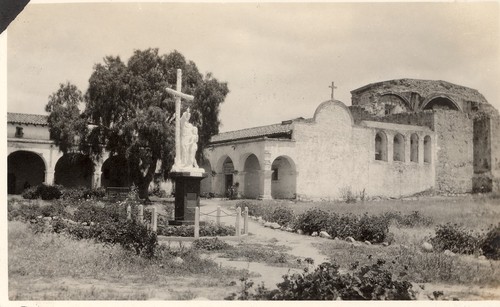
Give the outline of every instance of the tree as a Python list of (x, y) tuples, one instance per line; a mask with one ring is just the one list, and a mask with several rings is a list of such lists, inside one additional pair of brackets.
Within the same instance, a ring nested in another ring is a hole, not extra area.
[(68, 82), (65, 84), (60, 84), (59, 88), (56, 92), (49, 96), (49, 101), (44, 110), (49, 113), (48, 120), (50, 135), (62, 152), (66, 153), (74, 150), (78, 140), (79, 131), (81, 131), (86, 124), (85, 120), (80, 117), (80, 112), (78, 105), (83, 102), (82, 92), (74, 85)]
[[(205, 77), (199, 72), (194, 62), (186, 60), (183, 55), (176, 51), (166, 55), (158, 55), (158, 49), (136, 50), (126, 64), (118, 57), (108, 56), (104, 58), (104, 63), (95, 65), (89, 81), (89, 86), (84, 98), (86, 104), (84, 112), (78, 116), (90, 125), (78, 127), (79, 135), (78, 150), (95, 158), (100, 158), (105, 150), (112, 155), (122, 155), (127, 161), (132, 181), (138, 186), (140, 198), (147, 198), (149, 185), (154, 177), (158, 162), (161, 162), (161, 173), (166, 177), (173, 164), (175, 152), (175, 98), (165, 91), (166, 87), (175, 88), (176, 80), (176, 69), (183, 69), (182, 92), (196, 96), (193, 102), (182, 101), (182, 109), (191, 108), (193, 115), (193, 124), (198, 127), (200, 133), (197, 156), (202, 157), (201, 152), (212, 134), (218, 133), (219, 122), (219, 107), (229, 92), (226, 83), (218, 82), (209, 72)], [(62, 117), (58, 123), (65, 121)]]

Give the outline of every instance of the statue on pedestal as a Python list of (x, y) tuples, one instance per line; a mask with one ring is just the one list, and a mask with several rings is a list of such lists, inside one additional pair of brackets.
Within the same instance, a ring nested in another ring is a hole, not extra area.
[(189, 121), (191, 114), (189, 108), (183, 114), (180, 120), (181, 140), (180, 139), (181, 147), (181, 161), (182, 167), (189, 168), (199, 168), (195, 158), (197, 149), (198, 135), (198, 129), (193, 125)]

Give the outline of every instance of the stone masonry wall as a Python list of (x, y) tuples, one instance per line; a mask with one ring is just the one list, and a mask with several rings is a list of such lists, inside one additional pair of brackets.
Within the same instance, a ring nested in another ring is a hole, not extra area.
[(436, 189), (443, 192), (458, 193), (472, 192), (472, 177), (474, 172), (473, 165), (473, 126), (472, 121), (466, 114), (455, 111), (449, 111), (439, 110), (434, 112), (434, 129), (438, 137), (437, 144)]

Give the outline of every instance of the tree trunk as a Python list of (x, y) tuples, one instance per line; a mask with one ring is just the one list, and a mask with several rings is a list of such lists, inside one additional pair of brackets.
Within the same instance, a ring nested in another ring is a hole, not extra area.
[(153, 180), (154, 174), (156, 170), (157, 159), (152, 158), (155, 163), (154, 164), (153, 162), (151, 167), (150, 165), (145, 176), (143, 176), (141, 172), (139, 176), (138, 175), (139, 180), (138, 185), (139, 198), (144, 200), (149, 201), (149, 186), (152, 180)]

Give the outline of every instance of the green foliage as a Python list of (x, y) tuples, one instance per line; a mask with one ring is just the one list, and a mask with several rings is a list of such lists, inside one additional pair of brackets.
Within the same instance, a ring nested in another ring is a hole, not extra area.
[(335, 300), (339, 299), (344, 300), (415, 300), (416, 297), (410, 282), (394, 280), (391, 273), (384, 268), (385, 260), (378, 260), (376, 263), (358, 268), (356, 266), (352, 272), (340, 273), (338, 264), (325, 262), (319, 265), (315, 270), (310, 273), (307, 267), (302, 274), (288, 274), (283, 276), (283, 282), (277, 284), (277, 289), (269, 290), (262, 285), (257, 288), (256, 291), (252, 291), (253, 283), (245, 278), (242, 279), (243, 285), (241, 293), (234, 293), (225, 299), (252, 300)]
[(448, 223), (444, 225), (438, 225), (436, 228), (436, 235), (430, 240), (434, 248), (438, 250), (449, 250), (455, 253), (465, 254), (469, 254), (478, 253), (481, 241), (481, 236), (477, 233), (460, 225)]
[(294, 226), (295, 229), (300, 229), (306, 233), (310, 234), (314, 232), (319, 232), (326, 229), (328, 227), (329, 219), (329, 213), (320, 209), (312, 208), (301, 214), (297, 216)]
[(288, 207), (283, 206), (279, 206), (277, 207), (271, 208), (268, 210), (263, 214), (263, 218), (267, 221), (271, 222), (275, 222), (283, 226), (288, 226), (293, 224), (295, 219), (294, 215), (293, 210)]
[(77, 187), (75, 188), (63, 188), (61, 198), (67, 200), (80, 200), (97, 199), (101, 199), (105, 197), (106, 193), (106, 192), (105, 188), (101, 187), (97, 188)]
[[(200, 225), (200, 229), (199, 233), (201, 237), (229, 236), (234, 236), (236, 232), (234, 226), (228, 225), (230, 226), (223, 225), (210, 224), (206, 225)], [(194, 237), (194, 225), (183, 225), (181, 226), (165, 226), (159, 227), (158, 232), (159, 235), (169, 236), (186, 237)]]
[(48, 120), (49, 127), (51, 138), (63, 153), (74, 151), (78, 144), (77, 141), (79, 133), (85, 129), (87, 124), (85, 119), (80, 116), (78, 105), (83, 103), (83, 97), (81, 91), (74, 85), (68, 82), (65, 84), (60, 84), (59, 88), (56, 92), (49, 96), (49, 101), (44, 110), (49, 113)]
[(11, 220), (30, 221), (35, 219), (38, 217), (65, 217), (70, 215), (66, 211), (66, 204), (61, 201), (54, 201), (48, 204), (40, 205), (38, 203), (30, 202), (25, 202), (9, 201), (8, 206), (8, 220), (11, 221)]
[(489, 259), (498, 260), (500, 260), (500, 224), (499, 224), (488, 232), (481, 243), (481, 248), (485, 257)]
[(206, 250), (211, 251), (215, 250), (218, 251), (230, 248), (231, 246), (227, 243), (221, 240), (216, 237), (217, 238), (204, 238), (195, 240), (192, 244), (193, 248)]
[(50, 185), (40, 184), (38, 186), (26, 189), (23, 193), (23, 198), (28, 199), (36, 199), (40, 198), (43, 200), (49, 200), (58, 199), (61, 197), (62, 193), (61, 191), (62, 187), (57, 185)]

